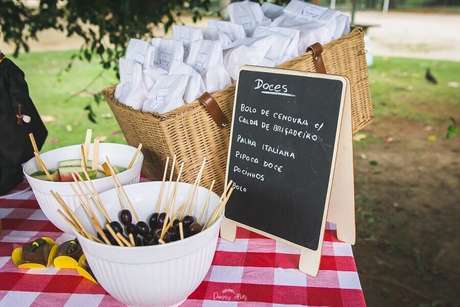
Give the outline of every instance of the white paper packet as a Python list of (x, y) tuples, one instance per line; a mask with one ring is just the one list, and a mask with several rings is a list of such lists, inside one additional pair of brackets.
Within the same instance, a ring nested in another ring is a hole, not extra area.
[(283, 10), (284, 8), (282, 6), (278, 5), (268, 2), (264, 2), (261, 6), (263, 12), (265, 16), (266, 17), (272, 20), (278, 17), (282, 14), (283, 14)]
[(246, 39), (243, 44), (237, 45), (236, 47), (229, 49), (224, 52), (224, 64), (226, 69), (229, 73), (233, 80), (237, 79), (239, 70), (242, 65), (258, 65), (272, 67), (276, 65), (274, 61), (266, 57), (273, 45), (276, 44), (277, 40), (276, 36), (272, 35), (268, 36)]
[(157, 67), (149, 68), (145, 68), (145, 66), (144, 65), (143, 74), (143, 80), (145, 87), (147, 91), (151, 89), (155, 82), (163, 75), (167, 75), (168, 73), (167, 71), (161, 68)]
[(245, 31), (242, 25), (232, 23), (227, 21), (215, 20), (208, 20), (208, 28), (212, 28), (217, 30), (221, 36), (226, 36), (220, 40), (222, 44), (222, 48), (225, 49), (229, 48), (229, 44), (239, 40), (243, 40), (246, 36)]
[(173, 110), (183, 105), (184, 105), (183, 97), (187, 84), (188, 79), (189, 77), (185, 75), (161, 75), (147, 94), (147, 97), (143, 104), (142, 111), (147, 112), (156, 112), (162, 114)]
[(223, 49), (227, 49), (232, 43), (231, 37), (222, 32), (221, 32), (216, 28), (207, 27), (202, 29), (203, 35), (203, 39), (208, 40), (215, 41), (219, 41)]
[(225, 88), (231, 81), (230, 76), (223, 66), (223, 51), (219, 41), (202, 40), (200, 41), (196, 41), (191, 43), (189, 54), (186, 63), (194, 68), (199, 73), (200, 73), (204, 81), (207, 92), (211, 92)]
[(260, 26), (255, 29), (254, 33), (254, 37), (263, 37), (273, 35), (278, 38), (276, 43), (272, 45), (272, 46), (265, 57), (272, 60), (277, 64), (279, 64), (293, 58), (297, 57), (299, 55), (298, 48), (299, 50), (300, 30), (289, 28)]
[(201, 28), (194, 27), (190, 26), (180, 25), (173, 25), (172, 32), (172, 39), (183, 42), (184, 48), (184, 58), (186, 58), (187, 57), (191, 42), (204, 39), (203, 38), (203, 32)]
[[(117, 85), (115, 92), (115, 98), (120, 102), (137, 110), (141, 109), (147, 94), (147, 92), (142, 79), (143, 75), (141, 63), (124, 61), (123, 66), (124, 66), (123, 71), (124, 76), (122, 81)], [(128, 69), (127, 65), (132, 65)]]
[(142, 64), (144, 63), (149, 43), (142, 40), (136, 39), (130, 39), (128, 43), (128, 44), (125, 57), (128, 59), (135, 61)]
[(244, 29), (247, 36), (252, 36), (253, 33), (256, 27), (260, 25), (269, 25), (270, 21), (264, 14), (261, 7), (258, 3), (245, 0), (245, 1), (234, 2), (230, 3), (227, 7), (227, 11), (229, 15), (231, 23), (242, 25)]
[(154, 66), (159, 67), (169, 72), (169, 68), (172, 61), (184, 61), (184, 48), (182, 42), (170, 39), (158, 38), (154, 38), (151, 40), (151, 44), (154, 48)]
[(189, 76), (186, 88), (184, 94), (184, 99), (186, 103), (192, 102), (203, 94), (206, 89), (204, 82), (201, 75), (189, 65), (182, 62), (176, 61), (172, 61), (169, 73), (171, 75), (185, 75)]

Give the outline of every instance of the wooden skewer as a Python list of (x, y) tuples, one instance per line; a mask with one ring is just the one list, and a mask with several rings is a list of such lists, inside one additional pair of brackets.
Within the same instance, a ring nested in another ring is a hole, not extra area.
[(233, 187), (231, 187), (229, 193), (219, 205), (211, 216), (206, 225), (202, 228), (205, 229), (211, 225), (220, 217), (223, 212), (228, 201), (235, 188)]
[(161, 244), (165, 244), (166, 242), (162, 239), (161, 238), (157, 241)]
[(207, 220), (205, 224), (204, 222), (203, 230), (204, 228), (205, 230), (206, 226), (210, 225), (215, 216), (218, 215), (219, 209), (224, 202), (226, 203), (225, 199), (227, 199), (228, 200), (230, 196), (229, 193), (232, 194), (229, 192), (234, 190), (232, 190), (233, 186), (233, 182), (234, 181), (230, 180), (225, 187), (223, 192), (220, 198), (218, 206), (216, 207)]
[(87, 165), (87, 158), (84, 146), (82, 143), (81, 148), (81, 165), (82, 169), (85, 169), (86, 170), (88, 166)]
[(72, 219), (65, 214), (61, 209), (58, 209), (58, 212), (61, 216), (71, 227), (76, 232), (85, 237), (87, 237), (86, 236), (82, 230), (76, 225)]
[(181, 222), (179, 222), (179, 227), (180, 239), (183, 240), (184, 238), (183, 223)]
[[(89, 184), (86, 183), (81, 176), (77, 172), (77, 175), (78, 179), (82, 182), (83, 186), (87, 189), (88, 193), (92, 196), (92, 198), (99, 210), (104, 216), (106, 220), (110, 223), (112, 220), (109, 215), (102, 201), (99, 196), (99, 194), (96, 189), (93, 183), (90, 179), (88, 174), (86, 170), (82, 171), (84, 172), (86, 178), (89, 183)], [(92, 191), (88, 188), (88, 185), (91, 187)]]
[(118, 233), (116, 233), (116, 235), (123, 243), (124, 244), (128, 247), (132, 247), (132, 246), (129, 242), (122, 234)]
[[(85, 237), (87, 236), (84, 233), (71, 219), (71, 218), (66, 215), (65, 214), (61, 209), (58, 209), (58, 212), (66, 221), (73, 229), (81, 235)], [(89, 237), (87, 237), (89, 239), (100, 243), (105, 243), (95, 237), (91, 234), (89, 234)]]
[(190, 215), (191, 213), (195, 202), (194, 201), (198, 185), (200, 184), (202, 176), (206, 163), (206, 156), (203, 160), (200, 168), (194, 183), (191, 197), (188, 201), (185, 214), (183, 215)]
[(78, 224), (78, 228), (82, 230), (86, 237), (88, 238), (90, 237), (90, 233), (86, 230), (74, 213), (62, 198), (57, 192), (51, 191), (50, 191), (53, 196), (58, 203), (67, 215), (77, 226)]
[(205, 212), (206, 212), (209, 205), (210, 198), (212, 193), (215, 182), (215, 180), (213, 180), (209, 189), (208, 192), (207, 198), (205, 204), (202, 209), (200, 216), (198, 220), (199, 222), (202, 221), (203, 224), (205, 222), (203, 220)]
[(80, 185), (75, 174), (73, 173), (72, 172), (72, 177), (75, 182), (71, 185), (72, 190), (73, 190), (80, 200), (82, 206), (90, 222), (96, 231), (101, 237), (105, 243), (110, 245), (110, 242), (107, 237), (103, 231), (101, 226), (95, 214), (90, 205), (89, 199), (87, 197)]
[(121, 240), (119, 238), (113, 229), (110, 225), (110, 224), (107, 223), (106, 226), (106, 228), (117, 243), (120, 246), (125, 246)]
[(142, 143), (141, 142), (138, 146), (136, 151), (133, 157), (128, 166), (128, 169), (133, 167), (133, 166), (137, 159), (141, 151), (142, 147)]
[[(177, 186), (179, 181), (181, 177), (182, 171), (184, 166), (184, 162), (182, 162), (179, 171), (179, 173), (174, 184), (171, 199), (167, 208), (166, 213), (165, 221), (163, 225), (162, 230), (160, 237), (160, 239), (162, 239), (167, 230), (173, 222), (172, 215), (171, 211), (173, 210), (177, 192)], [(168, 220), (169, 218), (169, 222), (168, 224)]]
[(166, 199), (168, 199), (169, 195), (170, 195), (171, 185), (173, 177), (174, 171), (175, 166), (177, 157), (174, 154), (172, 163), (171, 168), (171, 169), (169, 177), (169, 183), (167, 189), (166, 195)]
[(161, 213), (160, 212), (162, 205), (163, 196), (165, 179), (166, 179), (168, 167), (169, 161), (169, 155), (166, 160), (163, 176), (161, 185), (160, 186), (160, 190), (159, 194), (155, 208), (155, 212)]
[(33, 148), (33, 151), (38, 153), (39, 151), (38, 147), (35, 140), (33, 133), (29, 133), (29, 137)]
[(43, 160), (41, 159), (39, 150), (34, 137), (33, 133), (29, 133), (29, 136), (33, 149), (36, 163), (39, 169), (40, 168), (45, 173), (48, 179), (48, 180), (52, 181), (53, 179), (48, 170)]
[(92, 136), (92, 129), (87, 128), (86, 133), (84, 145), (84, 152), (85, 162), (85, 166), (87, 166), (87, 162), (86, 160), (89, 156), (89, 146), (91, 142)]
[(129, 206), (135, 218), (136, 222), (141, 221), (141, 220), (134, 207), (131, 201), (123, 187), (119, 179), (112, 166), (108, 157), (106, 157), (107, 162), (112, 174), (112, 178), (114, 179), (116, 185), (118, 185), (118, 187), (128, 203)]
[(99, 162), (99, 147), (100, 139), (101, 138), (97, 137), (94, 139), (93, 150), (92, 166), (92, 170), (94, 171), (97, 171)]
[(130, 242), (132, 246), (136, 246), (133, 234), (131, 233), (130, 232), (128, 236), (129, 238), (129, 242)]

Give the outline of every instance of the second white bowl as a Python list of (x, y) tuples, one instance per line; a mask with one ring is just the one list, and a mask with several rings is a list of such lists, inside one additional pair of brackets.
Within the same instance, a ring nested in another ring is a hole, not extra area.
[[(97, 280), (106, 291), (116, 299), (128, 305), (139, 306), (168, 306), (178, 304), (187, 298), (199, 285), (206, 275), (210, 267), (216, 248), (220, 224), (222, 217), (217, 222), (201, 232), (185, 239), (161, 245), (133, 247), (124, 247), (107, 245), (95, 242), (76, 234), (89, 264)], [(159, 193), (161, 182), (145, 182), (124, 187), (141, 219), (145, 221), (154, 211), (154, 207)], [(100, 195), (111, 218), (117, 221), (120, 208), (116, 190), (109, 190)], [(193, 212), (193, 216), (199, 216), (208, 194), (208, 189), (199, 187)], [(178, 186), (176, 203), (179, 207), (186, 200), (191, 184), (181, 183)], [(219, 202), (219, 197), (213, 192), (205, 215), (207, 219)], [(92, 229), (83, 211), (80, 207), (76, 213), (87, 229)], [(103, 221), (102, 215), (99, 214), (99, 221)], [(169, 184), (167, 182), (165, 192)]]

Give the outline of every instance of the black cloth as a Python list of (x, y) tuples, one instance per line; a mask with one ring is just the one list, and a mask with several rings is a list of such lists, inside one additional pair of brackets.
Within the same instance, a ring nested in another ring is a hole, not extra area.
[[(10, 60), (6, 58), (0, 53), (0, 195), (6, 193), (22, 179), (22, 169), (21, 164), (33, 157), (33, 149), (28, 136), (29, 133), (33, 133), (39, 150), (47, 138), (47, 131), (29, 95), (28, 86), (25, 80), (24, 72)], [(25, 122), (22, 116), (26, 116), (30, 117), (30, 122)]]

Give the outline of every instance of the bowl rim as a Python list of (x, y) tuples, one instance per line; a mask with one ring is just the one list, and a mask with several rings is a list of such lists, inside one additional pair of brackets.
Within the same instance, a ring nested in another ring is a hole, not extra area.
[[(33, 177), (25, 171), (25, 165), (36, 158), (33, 157), (22, 164), (22, 172), (28, 181), (57, 185), (63, 186), (72, 184), (72, 182), (52, 181), (45, 180), (39, 179)], [(136, 161), (131, 168), (127, 168), (123, 171), (117, 174), (119, 176), (125, 174), (133, 169), (138, 163), (143, 161), (144, 157), (142, 150), (139, 156)], [(47, 154), (56, 151), (65, 149), (68, 147), (72, 147), (82, 145), (80, 144), (73, 144), (53, 149), (41, 154)], [(100, 143), (100, 146), (104, 145), (119, 145), (123, 147), (128, 147), (132, 148), (137, 149), (137, 148), (128, 144), (114, 143), (107, 143), (103, 142), (105, 143)], [(109, 178), (110, 176), (99, 178), (89, 180), (94, 183), (98, 183)]]
[[(204, 230), (192, 236), (183, 239), (165, 243), (166, 244), (160, 244), (144, 246), (135, 246), (135, 250), (145, 250), (149, 248), (157, 248), (157, 250), (161, 248), (167, 248), (167, 246), (176, 246), (180, 244), (185, 240), (194, 238), (198, 240), (201, 236), (205, 236), (207, 232), (209, 232), (220, 225), (224, 217), (223, 213), (214, 223), (209, 226)], [(84, 241), (89, 243), (87, 244), (95, 245), (102, 248), (106, 248), (111, 250), (115, 250), (126, 249), (131, 249), (134, 247), (130, 247), (115, 245), (110, 245), (103, 243), (97, 242), (86, 238), (76, 232), (73, 228), (72, 231), (77, 237), (79, 241), (81, 239)], [(154, 183), (160, 183), (163, 181), (145, 181), (143, 182), (135, 183), (122, 186), (125, 188), (131, 186), (142, 185), (146, 185)], [(100, 197), (103, 194), (115, 191), (116, 188), (114, 188), (100, 193)], [(198, 187), (209, 191), (210, 190), (205, 187), (198, 185)], [(187, 185), (194, 185), (189, 183), (183, 182), (178, 182)], [(219, 198), (219, 195), (212, 191), (211, 192)], [(75, 214), (77, 210), (82, 210), (81, 207), (75, 209)]]

